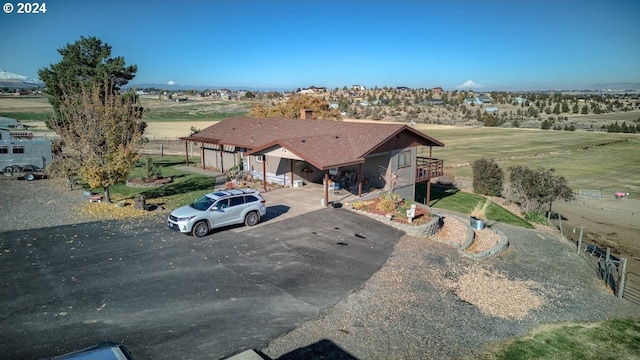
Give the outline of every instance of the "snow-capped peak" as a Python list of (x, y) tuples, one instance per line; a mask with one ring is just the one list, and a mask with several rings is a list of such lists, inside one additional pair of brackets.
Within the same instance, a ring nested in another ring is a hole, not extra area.
[(457, 86), (455, 87), (458, 88), (463, 89), (468, 88), (466, 89), (473, 88), (478, 88), (482, 87), (482, 85), (474, 82), (475, 81), (469, 80), (464, 83)]
[(3, 69), (0, 69), (0, 80), (18, 80), (27, 83), (41, 83), (41, 81), (25, 76), (9, 72)]

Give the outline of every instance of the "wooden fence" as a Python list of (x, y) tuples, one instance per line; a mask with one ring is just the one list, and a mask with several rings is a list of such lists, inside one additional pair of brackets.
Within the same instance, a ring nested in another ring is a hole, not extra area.
[(577, 253), (583, 257), (592, 268), (597, 275), (614, 293), (619, 298), (623, 298), (640, 305), (640, 276), (626, 271), (627, 259), (611, 253), (611, 249), (598, 246), (598, 245), (585, 242), (583, 238), (584, 231), (584, 227), (580, 227), (579, 230), (573, 227), (563, 226), (563, 218), (561, 214), (550, 212), (548, 215), (548, 220), (562, 235), (566, 239), (575, 244)]

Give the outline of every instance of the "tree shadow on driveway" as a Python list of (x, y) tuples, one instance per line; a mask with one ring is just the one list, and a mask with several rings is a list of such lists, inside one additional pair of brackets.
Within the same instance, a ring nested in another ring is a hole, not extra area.
[(265, 216), (261, 218), (261, 221), (265, 221), (265, 222), (276, 218), (286, 213), (290, 210), (290, 207), (285, 205), (276, 205), (272, 206), (268, 206), (267, 208), (267, 212)]

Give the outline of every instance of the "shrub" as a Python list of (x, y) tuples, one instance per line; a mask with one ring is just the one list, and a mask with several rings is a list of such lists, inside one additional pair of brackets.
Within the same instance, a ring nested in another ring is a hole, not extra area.
[(153, 159), (150, 157), (145, 158), (145, 163), (143, 168), (144, 172), (144, 178), (147, 179), (157, 179), (162, 176), (161, 175), (161, 169), (158, 165), (154, 163)]
[(504, 174), (502, 170), (495, 161), (488, 159), (480, 159), (472, 162), (473, 180), (473, 192), (479, 194), (493, 196), (499, 196), (502, 190), (504, 178)]
[(394, 213), (397, 207), (397, 202), (390, 198), (381, 198), (380, 202), (378, 203), (376, 208), (380, 211), (388, 214), (389, 213)]
[(568, 186), (567, 181), (564, 177), (554, 175), (554, 169), (537, 169), (533, 170), (523, 166), (514, 166), (509, 168), (510, 172), (510, 189), (509, 193), (512, 201), (516, 202), (525, 214), (532, 211), (537, 212), (542, 212), (543, 206), (548, 204), (550, 212), (552, 204), (555, 200), (561, 200), (570, 201), (573, 197), (572, 189)]
[(525, 214), (525, 219), (528, 221), (537, 223), (542, 224), (547, 224), (547, 219), (543, 213), (538, 211), (530, 211)]
[(454, 172), (449, 171), (445, 171), (443, 175), (437, 178), (436, 179), (436, 184), (442, 185), (443, 186), (452, 187), (456, 186), (457, 180), (457, 178)]

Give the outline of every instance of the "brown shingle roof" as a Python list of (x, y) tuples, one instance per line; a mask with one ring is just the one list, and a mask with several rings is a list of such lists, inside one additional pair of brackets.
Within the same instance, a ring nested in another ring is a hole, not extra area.
[[(402, 124), (388, 124), (295, 119), (275, 118), (228, 118), (202, 130), (198, 133), (183, 139), (191, 141), (231, 145), (250, 149), (249, 155), (277, 146), (283, 147), (321, 169), (363, 162), (366, 155), (380, 151), (419, 145), (434, 146), (444, 146), (444, 144), (412, 128)], [(394, 146), (395, 139), (399, 138), (401, 133), (404, 141)]]

